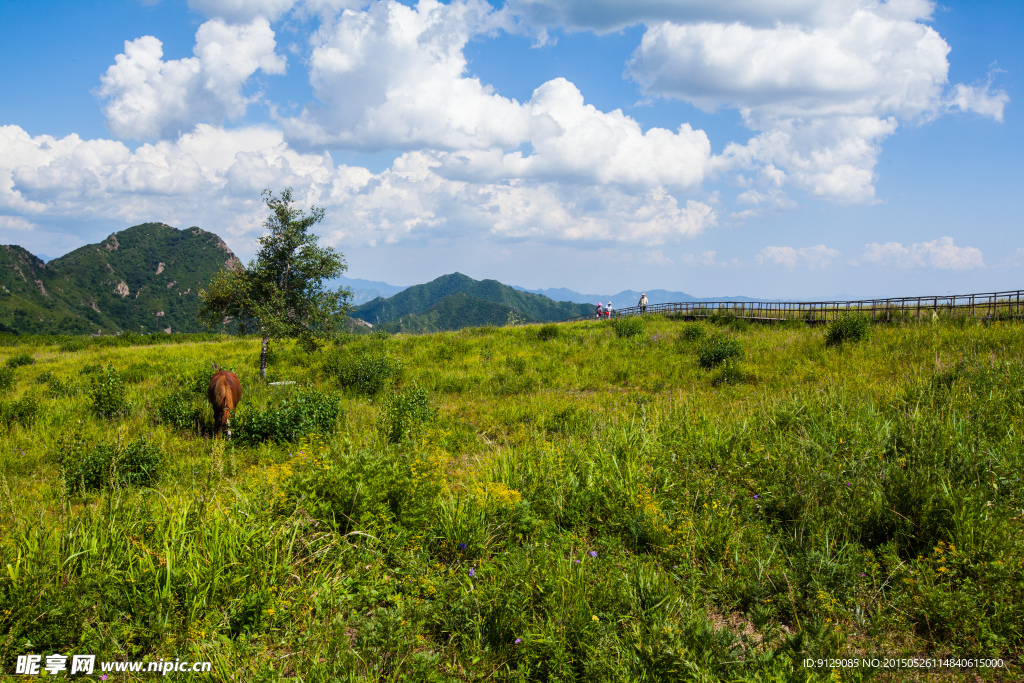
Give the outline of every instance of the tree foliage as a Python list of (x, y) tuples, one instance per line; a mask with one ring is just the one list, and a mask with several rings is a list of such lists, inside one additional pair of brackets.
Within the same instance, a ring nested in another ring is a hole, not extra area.
[(265, 376), (269, 341), (274, 338), (298, 338), (306, 349), (316, 349), (317, 340), (331, 337), (337, 332), (349, 307), (350, 291), (345, 287), (333, 292), (325, 287), (324, 281), (340, 276), (347, 268), (343, 256), (332, 248), (317, 246), (318, 236), (308, 230), (323, 219), (324, 210), (313, 206), (308, 213), (292, 206), (293, 199), (291, 189), (287, 188), (276, 198), (269, 189), (263, 192), (264, 201), (271, 212), (264, 224), (269, 233), (258, 239), (260, 250), (247, 268), (224, 268), (214, 276), (207, 289), (199, 291), (201, 300), (200, 320), (212, 328), (229, 318), (236, 323), (240, 334), (258, 330), (262, 335), (261, 373)]

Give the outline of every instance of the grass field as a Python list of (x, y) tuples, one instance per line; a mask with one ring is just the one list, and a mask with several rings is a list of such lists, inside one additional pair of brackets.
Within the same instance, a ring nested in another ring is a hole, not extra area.
[[(728, 318), (696, 323), (653, 316), (645, 320), (473, 329), (431, 336), (354, 336), (309, 355), (288, 343), (274, 345), (267, 379), (295, 385), (265, 386), (258, 379), (259, 339), (184, 337), (176, 344), (104, 345), (104, 341), (8, 337), (0, 353), (0, 607), (0, 668), (11, 674), (19, 654), (92, 653), (102, 660), (211, 660), (210, 681), (795, 681), (1018, 680), (1024, 621), (1023, 475), (1024, 325), (1010, 321), (982, 325), (966, 319), (872, 327), (865, 338), (826, 345), (825, 330), (796, 324), (761, 328)], [(244, 391), (230, 443), (210, 438), (212, 417), (204, 394), (211, 361), (238, 373)], [(910, 657), (1002, 659), (1003, 668), (882, 669), (805, 667), (805, 659)], [(111, 680), (152, 680), (152, 674), (116, 674)]]

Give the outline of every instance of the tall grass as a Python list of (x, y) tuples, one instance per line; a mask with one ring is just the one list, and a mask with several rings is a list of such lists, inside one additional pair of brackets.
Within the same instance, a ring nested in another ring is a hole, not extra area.
[[(187, 658), (214, 662), (213, 680), (777, 681), (806, 680), (922, 680), (936, 672), (806, 669), (806, 658), (956, 655), (1002, 658), (1008, 668), (971, 670), (965, 680), (1018, 680), (1024, 618), (1024, 553), (1020, 547), (1024, 416), (1024, 330), (1018, 322), (969, 323), (946, 319), (878, 326), (857, 344), (828, 345), (820, 328), (744, 326), (722, 316), (708, 325), (651, 317), (635, 335), (597, 321), (549, 327), (482, 328), (441, 335), (352, 338), (312, 354), (282, 343), (271, 358), (271, 376), (297, 385), (270, 386), (258, 380), (259, 339), (205, 338), (174, 344), (111, 345), (61, 338), (4, 339), (0, 363), (10, 382), (0, 409), (34, 405), (31, 418), (4, 419), (0, 434), (0, 668), (11, 674), (17, 654), (92, 653), (103, 659)], [(234, 369), (244, 388), (235, 441), (210, 438), (210, 409), (203, 396), (211, 362)], [(744, 351), (713, 375), (701, 368), (701, 352), (724, 333)], [(96, 410), (97, 386), (114, 386), (119, 410)], [(6, 363), (21, 354), (35, 364)]]

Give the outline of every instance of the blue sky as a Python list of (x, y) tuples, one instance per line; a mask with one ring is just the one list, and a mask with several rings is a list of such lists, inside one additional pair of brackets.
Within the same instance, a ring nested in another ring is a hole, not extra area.
[(196, 225), (220, 234), (243, 260), (251, 258), (264, 216), (259, 190), (292, 187), (301, 204), (325, 207), (320, 239), (345, 253), (350, 276), (411, 285), (454, 271), (532, 288), (563, 287), (594, 292), (664, 288), (696, 294), (804, 298), (914, 295), (1014, 289), (1024, 286), (1024, 252), (1019, 197), (1024, 153), (1019, 108), (1024, 12), (1019, 3), (852, 0), (528, 0), (397, 3), (350, 0), (122, 0), (0, 2), (0, 240), (53, 257), (142, 221), (161, 221), (181, 228)]

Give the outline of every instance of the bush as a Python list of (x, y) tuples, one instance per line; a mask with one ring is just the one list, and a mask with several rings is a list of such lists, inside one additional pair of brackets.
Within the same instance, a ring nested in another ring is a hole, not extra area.
[(93, 412), (100, 418), (113, 418), (125, 412), (127, 405), (125, 384), (119, 373), (112, 366), (108, 365), (102, 371), (95, 373), (91, 380), (90, 394), (92, 399)]
[(432, 414), (429, 404), (429, 396), (426, 389), (413, 382), (411, 386), (402, 391), (391, 392), (385, 399), (382, 405), (381, 424), (386, 440), (391, 443), (399, 443), (408, 437), (411, 433), (414, 425), (430, 418)]
[(262, 409), (238, 411), (237, 416), (237, 436), (242, 443), (255, 444), (265, 441), (269, 441), (281, 443), (290, 442), (313, 433), (329, 434), (334, 431), (337, 421), (342, 412), (339, 397), (312, 389), (299, 388), (292, 396), (277, 403), (272, 402)]
[(341, 387), (347, 388), (362, 396), (374, 396), (387, 387), (401, 375), (403, 367), (400, 361), (386, 354), (362, 355), (354, 357), (337, 352), (327, 358), (324, 367), (325, 372), (336, 379)]
[(35, 360), (31, 354), (23, 353), (8, 358), (6, 364), (8, 368), (15, 368), (34, 364)]
[(547, 324), (540, 327), (538, 331), (538, 338), (542, 341), (546, 341), (557, 338), (560, 332), (558, 326), (554, 324)]
[(35, 396), (28, 395), (17, 400), (0, 402), (0, 421), (9, 427), (14, 424), (19, 424), (23, 426), (28, 426), (32, 424), (38, 412), (38, 401)]
[(176, 379), (179, 386), (185, 391), (189, 393), (204, 395), (207, 393), (213, 373), (211, 368), (206, 365), (198, 365), (181, 371), (177, 374)]
[(523, 375), (526, 371), (527, 367), (527, 363), (526, 359), (518, 356), (509, 356), (504, 359), (503, 363), (514, 375)]
[(699, 323), (688, 323), (680, 330), (679, 337), (681, 341), (696, 341), (704, 338), (708, 335), (705, 327)]
[(202, 405), (198, 405), (196, 393), (187, 389), (183, 389), (171, 394), (165, 395), (157, 400), (155, 411), (158, 422), (183, 430), (196, 430), (202, 421), (203, 409)]
[(12, 369), (4, 367), (6, 368), (0, 368), (0, 390), (6, 391), (11, 389), (14, 384), (14, 373)]
[(846, 314), (828, 323), (825, 333), (825, 343), (830, 346), (846, 342), (858, 341), (866, 337), (871, 325), (870, 319), (864, 316)]
[(726, 360), (741, 356), (741, 347), (738, 341), (728, 337), (717, 336), (707, 339), (700, 347), (698, 353), (698, 365), (705, 370), (709, 370), (720, 365)]
[(59, 345), (60, 351), (67, 353), (75, 352), (83, 350), (87, 345), (85, 341), (77, 338), (69, 338), (61, 341)]
[(635, 337), (643, 333), (644, 329), (644, 320), (638, 316), (624, 317), (615, 318), (612, 322), (613, 328), (618, 338), (630, 338)]
[(65, 485), (70, 492), (96, 490), (106, 487), (113, 481), (122, 486), (148, 485), (157, 481), (163, 464), (160, 450), (143, 436), (126, 444), (103, 442), (88, 445), (79, 432), (60, 438), (57, 443), (57, 456), (62, 466)]

